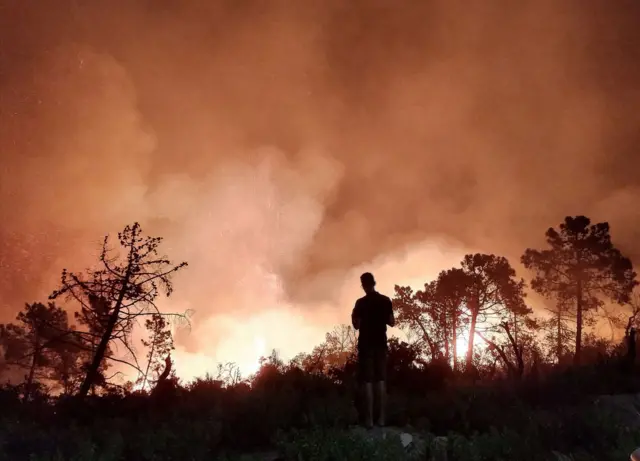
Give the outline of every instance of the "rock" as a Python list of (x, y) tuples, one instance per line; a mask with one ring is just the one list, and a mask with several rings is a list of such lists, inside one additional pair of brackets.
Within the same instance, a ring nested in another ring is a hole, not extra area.
[(552, 453), (555, 457), (556, 461), (573, 461), (573, 458), (563, 454), (556, 451), (552, 451)]
[(398, 437), (403, 447), (407, 452), (416, 454), (425, 453), (426, 449), (426, 442), (419, 435), (406, 432), (406, 428), (390, 427), (388, 426), (383, 428), (377, 427), (371, 430), (367, 430), (361, 427), (354, 427), (351, 429), (353, 433), (368, 440), (394, 438)]
[(631, 461), (640, 461), (640, 448), (638, 448), (633, 452), (631, 453), (630, 458)]
[(400, 434), (400, 439), (402, 444), (404, 448), (406, 448), (411, 444), (413, 440), (413, 436), (410, 434), (405, 432)]

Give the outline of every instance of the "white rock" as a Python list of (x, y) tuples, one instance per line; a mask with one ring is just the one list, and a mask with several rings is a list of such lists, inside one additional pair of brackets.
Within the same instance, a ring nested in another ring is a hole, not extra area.
[(400, 435), (400, 439), (403, 446), (405, 448), (412, 443), (413, 439), (412, 435), (408, 433), (401, 433)]

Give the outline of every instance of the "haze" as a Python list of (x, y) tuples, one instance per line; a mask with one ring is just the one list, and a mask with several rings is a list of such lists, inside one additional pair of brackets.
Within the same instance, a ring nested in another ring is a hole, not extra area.
[(545, 228), (558, 224), (565, 215), (583, 214), (611, 223), (614, 242), (631, 258), (640, 256), (635, 225), (640, 217), (637, 149), (640, 144), (640, 3), (632, 1), (529, 1), (513, 2), (403, 1), (142, 1), (46, 2), (0, 0), (0, 268), (0, 321), (11, 320), (27, 301), (43, 300), (55, 288), (62, 268), (81, 269), (94, 260), (102, 237), (137, 219), (148, 233), (165, 237), (164, 251), (175, 261), (187, 260), (191, 266), (175, 279), (175, 294), (162, 308), (168, 311), (194, 310), (193, 329), (177, 334), (177, 374), (187, 378), (212, 370), (216, 362), (234, 360), (246, 369), (254, 366), (259, 355), (277, 347), (286, 358), (316, 345), (335, 324), (346, 323), (359, 291), (358, 274), (365, 269), (374, 272), (388, 295), (396, 283), (419, 286), (471, 250), (502, 254), (516, 263), (524, 248), (542, 244)]

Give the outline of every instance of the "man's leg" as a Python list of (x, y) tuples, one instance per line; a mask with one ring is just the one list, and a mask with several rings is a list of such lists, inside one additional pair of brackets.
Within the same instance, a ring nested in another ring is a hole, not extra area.
[(374, 401), (373, 386), (373, 371), (374, 366), (373, 359), (373, 355), (368, 351), (359, 351), (360, 376), (363, 388), (364, 408), (364, 422), (366, 427), (371, 428), (373, 425), (373, 405)]
[(376, 384), (376, 391), (379, 411), (378, 416), (377, 425), (383, 427), (381, 426), (385, 426), (386, 420), (386, 386), (385, 381), (378, 381)]
[(373, 409), (374, 399), (373, 390), (373, 386), (372, 382), (364, 382), (365, 407), (365, 427), (369, 428), (373, 427)]
[(374, 358), (375, 362), (375, 370), (374, 370), (376, 385), (376, 398), (378, 405), (378, 413), (377, 424), (380, 426), (385, 426), (386, 422), (386, 372), (387, 364), (386, 349), (377, 350)]

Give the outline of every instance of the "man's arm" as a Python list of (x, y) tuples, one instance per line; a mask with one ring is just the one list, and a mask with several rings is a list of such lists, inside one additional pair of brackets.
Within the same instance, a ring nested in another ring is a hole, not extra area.
[(394, 327), (395, 325), (395, 320), (393, 310), (393, 306), (391, 301), (389, 298), (388, 307), (388, 312), (387, 323), (390, 327)]
[(360, 321), (361, 321), (359, 313), (358, 305), (357, 302), (352, 312), (352, 324), (355, 330), (359, 330), (360, 326)]

